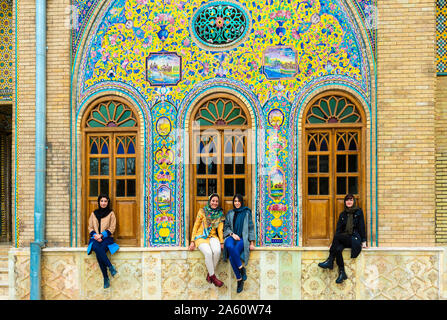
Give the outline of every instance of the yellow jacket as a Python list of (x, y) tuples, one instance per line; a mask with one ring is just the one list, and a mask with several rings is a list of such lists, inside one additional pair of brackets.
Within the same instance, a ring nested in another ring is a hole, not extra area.
[(219, 239), (220, 243), (224, 243), (223, 235), (224, 219), (220, 222), (217, 228), (212, 228), (209, 235), (207, 239), (200, 238), (193, 240), (198, 236), (203, 235), (204, 229), (208, 227), (204, 210), (201, 208), (198, 212), (194, 225), (191, 238), (191, 242), (194, 241), (197, 248), (202, 243), (209, 243), (209, 239), (212, 237)]

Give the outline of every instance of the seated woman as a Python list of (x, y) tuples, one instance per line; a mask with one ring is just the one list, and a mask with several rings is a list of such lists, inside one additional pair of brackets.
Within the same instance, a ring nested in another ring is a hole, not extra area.
[(230, 262), (237, 280), (237, 293), (242, 292), (244, 282), (247, 278), (246, 271), (241, 259), (247, 264), (249, 259), (250, 250), (254, 250), (254, 242), (255, 238), (254, 225), (252, 221), (252, 214), (250, 209), (244, 206), (242, 195), (236, 194), (233, 198), (233, 209), (229, 211), (226, 215), (224, 227), (224, 235), (225, 239), (224, 246), (223, 259), (225, 260), (229, 257)]
[(102, 193), (98, 198), (98, 209), (91, 213), (89, 220), (88, 230), (91, 238), (87, 250), (88, 256), (93, 250), (96, 254), (97, 260), (104, 279), (104, 288), (110, 287), (110, 283), (106, 268), (109, 268), (111, 275), (114, 276), (117, 272), (116, 270), (108, 258), (106, 253), (109, 251), (113, 254), (120, 248), (114, 241), (113, 234), (116, 228), (116, 219), (115, 214), (110, 207), (110, 200), (108, 196)]
[(339, 274), (336, 283), (341, 283), (348, 278), (345, 272), (342, 252), (344, 248), (351, 248), (351, 258), (355, 258), (360, 254), (362, 247), (366, 249), (366, 235), (364, 219), (362, 210), (355, 205), (355, 197), (351, 194), (347, 194), (344, 199), (344, 210), (340, 215), (337, 223), (336, 230), (329, 252), (329, 256), (327, 260), (317, 265), (323, 268), (333, 269), (333, 261), (336, 260), (339, 270)]
[(218, 279), (215, 274), (215, 269), (220, 258), (221, 250), (223, 246), (223, 238), (224, 214), (222, 209), (219, 205), (219, 198), (218, 194), (214, 193), (209, 196), (208, 204), (205, 207), (200, 209), (197, 215), (193, 228), (189, 250), (194, 250), (196, 246), (204, 254), (205, 262), (208, 272), (206, 280), (218, 287), (222, 286), (223, 282)]

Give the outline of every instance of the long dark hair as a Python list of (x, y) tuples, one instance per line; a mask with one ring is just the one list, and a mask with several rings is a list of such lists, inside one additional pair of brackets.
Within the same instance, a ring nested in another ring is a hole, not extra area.
[(232, 202), (234, 208), (236, 209), (234, 205), (234, 200), (237, 198), (241, 204), (241, 208), (244, 207), (244, 203), (243, 196), (241, 194), (238, 194), (234, 195)]

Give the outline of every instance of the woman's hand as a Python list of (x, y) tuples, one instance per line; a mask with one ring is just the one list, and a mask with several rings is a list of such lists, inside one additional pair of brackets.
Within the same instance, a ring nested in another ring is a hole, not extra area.
[(95, 234), (94, 237), (95, 240), (99, 242), (102, 242), (102, 234)]
[(240, 237), (236, 234), (233, 233), (232, 236), (233, 239), (237, 241), (241, 240), (240, 239)]
[(195, 249), (195, 243), (193, 240), (190, 244), (188, 249), (191, 251)]
[(224, 247), (224, 243), (221, 243), (221, 249), (222, 251)]
[(367, 246), (366, 242), (362, 242), (362, 248), (367, 248)]
[(254, 250), (255, 248), (254, 243), (252, 242), (250, 242), (249, 250)]

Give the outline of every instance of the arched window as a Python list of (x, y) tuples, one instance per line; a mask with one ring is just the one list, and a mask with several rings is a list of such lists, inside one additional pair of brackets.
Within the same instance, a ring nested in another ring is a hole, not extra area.
[(303, 206), (303, 242), (305, 246), (325, 246), (330, 243), (335, 232), (335, 228), (339, 213), (343, 210), (343, 197), (348, 193), (354, 194), (360, 207), (365, 205), (365, 152), (365, 127), (363, 111), (360, 105), (351, 97), (341, 92), (326, 92), (314, 98), (306, 108), (303, 119), (303, 153), (304, 157), (303, 192), (304, 197)]
[(84, 242), (88, 242), (87, 226), (89, 215), (98, 207), (97, 198), (100, 193), (107, 193), (111, 199), (111, 206), (117, 216), (117, 228), (114, 236), (118, 243), (124, 245), (137, 246), (139, 242), (139, 162), (138, 121), (136, 114), (126, 100), (116, 97), (106, 97), (95, 101), (87, 110), (82, 126), (83, 136), (83, 148), (82, 169), (83, 181), (82, 196), (83, 200)]
[(193, 226), (196, 214), (200, 208), (206, 205), (210, 194), (217, 192), (221, 199), (221, 205), (226, 213), (233, 208), (232, 199), (236, 193), (242, 194), (246, 204), (250, 204), (252, 199), (251, 190), (251, 166), (249, 162), (250, 156), (250, 135), (248, 129), (252, 127), (248, 111), (240, 100), (225, 94), (211, 96), (199, 102), (191, 117), (193, 124), (191, 130), (190, 141), (191, 151), (190, 155), (192, 179), (190, 195), (190, 229)]

